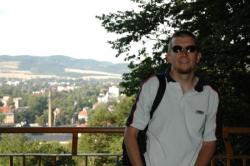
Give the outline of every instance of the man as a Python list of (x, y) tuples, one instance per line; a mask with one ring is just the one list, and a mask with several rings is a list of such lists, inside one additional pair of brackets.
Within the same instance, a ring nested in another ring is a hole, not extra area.
[(138, 130), (143, 130), (147, 124), (149, 124), (147, 132), (147, 144), (146, 151), (144, 155), (147, 166), (207, 166), (211, 159), (215, 150), (216, 140), (215, 134), (216, 124), (216, 116), (218, 105), (218, 94), (211, 87), (207, 85), (199, 78), (195, 74), (195, 69), (201, 58), (201, 52), (196, 38), (190, 31), (177, 31), (170, 40), (168, 52), (165, 57), (172, 66), (166, 76), (167, 83), (165, 93), (158, 107), (155, 111), (151, 120), (149, 113), (152, 104), (156, 94), (159, 83), (158, 79), (154, 76), (145, 81), (142, 87), (136, 102), (136, 107), (132, 110), (133, 116), (128, 123), (126, 128), (124, 137), (128, 155), (133, 166), (142, 166), (142, 160), (140, 156), (136, 137)]

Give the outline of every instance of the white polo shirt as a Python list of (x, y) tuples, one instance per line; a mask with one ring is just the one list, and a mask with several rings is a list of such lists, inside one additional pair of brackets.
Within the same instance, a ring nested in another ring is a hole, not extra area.
[(172, 79), (168, 74), (167, 79), (167, 83), (165, 93), (158, 107), (155, 111), (152, 118), (149, 123), (150, 115), (150, 109), (155, 98), (159, 83), (158, 79), (155, 76), (148, 79), (143, 85), (135, 105), (133, 115), (130, 119), (130, 125), (138, 129), (143, 130), (149, 122), (147, 134), (148, 137), (147, 142), (147, 152), (144, 154), (147, 166), (193, 166), (195, 163), (203, 141), (215, 141), (216, 139), (215, 135), (216, 123), (216, 115), (218, 104), (218, 94), (209, 86), (204, 84), (199, 80), (194, 90), (188, 92), (183, 95), (180, 84), (172, 80)]

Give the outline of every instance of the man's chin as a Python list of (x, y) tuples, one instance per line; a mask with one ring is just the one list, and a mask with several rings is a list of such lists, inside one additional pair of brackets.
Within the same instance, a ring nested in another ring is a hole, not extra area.
[(177, 69), (177, 72), (180, 74), (189, 74), (193, 72), (193, 69), (189, 68), (190, 69)]

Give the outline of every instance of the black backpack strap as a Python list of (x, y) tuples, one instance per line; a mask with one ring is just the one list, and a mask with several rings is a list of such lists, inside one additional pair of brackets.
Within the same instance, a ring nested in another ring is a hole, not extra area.
[[(150, 112), (150, 120), (152, 117), (154, 112), (158, 106), (161, 101), (162, 98), (165, 92), (166, 86), (166, 78), (165, 74), (156, 74), (155, 76), (158, 78), (159, 82), (159, 86), (157, 91), (156, 96), (152, 105)], [(130, 113), (128, 117), (126, 122), (126, 126), (128, 126), (132, 123), (133, 119), (133, 115), (136, 108), (136, 104), (134, 102), (134, 105), (133, 105)], [(136, 100), (138, 100), (140, 94), (140, 92), (137, 96)]]
[(161, 74), (156, 74), (156, 78), (157, 77), (159, 81), (159, 85), (156, 96), (153, 103), (150, 113), (150, 120), (152, 117), (154, 112), (157, 108), (161, 101), (165, 92), (166, 86), (166, 80), (165, 75)]

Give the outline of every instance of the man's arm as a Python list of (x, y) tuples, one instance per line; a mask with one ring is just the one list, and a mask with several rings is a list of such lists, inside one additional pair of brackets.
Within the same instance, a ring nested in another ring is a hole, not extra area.
[(208, 142), (203, 142), (203, 144), (198, 156), (195, 166), (207, 166), (211, 160), (215, 151), (216, 146), (216, 142), (214, 141), (206, 141)]
[(130, 127), (126, 127), (125, 132), (124, 139), (128, 156), (132, 165), (135, 166), (143, 166), (142, 160), (140, 154), (138, 145), (137, 138), (138, 129), (137, 129), (133, 127), (129, 126)]

